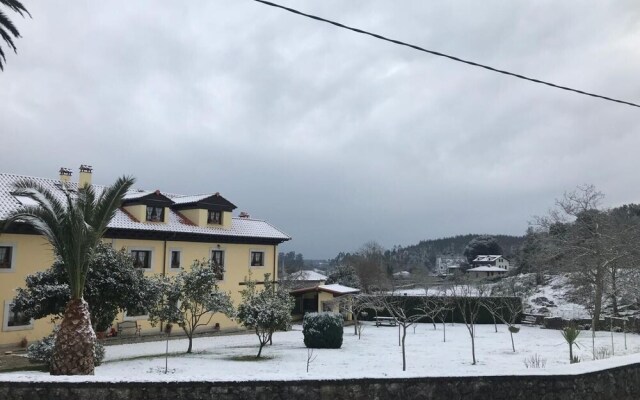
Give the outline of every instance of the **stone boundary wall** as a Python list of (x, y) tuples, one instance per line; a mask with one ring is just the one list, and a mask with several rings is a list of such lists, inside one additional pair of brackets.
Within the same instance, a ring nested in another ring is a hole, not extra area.
[(361, 379), (310, 381), (200, 382), (129, 382), (125, 383), (89, 382), (78, 383), (64, 382), (14, 382), (0, 381), (0, 400), (119, 400), (164, 399), (181, 400), (204, 399), (239, 400), (252, 399), (261, 400), (280, 399), (328, 400), (345, 399), (366, 400), (370, 399), (437, 400), (538, 400), (636, 400), (640, 398), (640, 363), (611, 369), (577, 375), (564, 375), (465, 377)]

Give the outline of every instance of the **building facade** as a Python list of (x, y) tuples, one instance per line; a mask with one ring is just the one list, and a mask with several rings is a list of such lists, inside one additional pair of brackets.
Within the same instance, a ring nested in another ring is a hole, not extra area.
[[(235, 305), (240, 301), (241, 284), (251, 273), (255, 279), (261, 279), (266, 272), (277, 280), (278, 245), (292, 238), (266, 221), (252, 218), (244, 212), (234, 217), (235, 205), (217, 193), (185, 196), (155, 191), (132, 190), (128, 193), (113, 219), (103, 240), (117, 249), (124, 249), (132, 255), (136, 268), (141, 268), (146, 275), (174, 275), (184, 269), (188, 269), (194, 260), (214, 260), (223, 266), (224, 272), (219, 283), (220, 289), (230, 293)], [(0, 334), (0, 345), (16, 344), (25, 338), (30, 342), (40, 339), (50, 333), (53, 327), (49, 320), (27, 321), (20, 315), (9, 310), (16, 288), (24, 286), (26, 276), (48, 268), (53, 264), (54, 254), (47, 241), (27, 226), (15, 224), (7, 231), (0, 233), (0, 316), (2, 323)], [(36, 178), (10, 174), (0, 174), (0, 222), (12, 211), (24, 205), (31, 204), (32, 200), (12, 194), (16, 182), (26, 179), (34, 181), (62, 196), (61, 185), (65, 184), (72, 192), (87, 183), (91, 183), (92, 169), (82, 165), (78, 183), (71, 182), (71, 171), (61, 168), (59, 179)], [(143, 332), (159, 331), (159, 327), (151, 327), (145, 316), (129, 311), (118, 316), (116, 321), (136, 320)], [(235, 328), (238, 324), (223, 315), (214, 315), (210, 325), (218, 324), (221, 329)], [(94, 184), (97, 193), (104, 188)]]
[(484, 278), (488, 278), (504, 276), (510, 269), (510, 261), (501, 255), (478, 255), (473, 261), (473, 268), (467, 270), (467, 274), (472, 277), (481, 279)]
[(473, 267), (489, 267), (487, 266), (496, 267), (502, 269), (506, 271), (510, 270), (510, 263), (508, 259), (501, 255), (479, 255), (472, 261)]

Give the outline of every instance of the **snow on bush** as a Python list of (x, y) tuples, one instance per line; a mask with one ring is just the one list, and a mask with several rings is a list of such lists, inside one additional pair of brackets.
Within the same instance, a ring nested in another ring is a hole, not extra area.
[[(44, 363), (48, 368), (50, 367), (51, 359), (53, 352), (57, 330), (56, 328), (50, 335), (45, 337), (40, 341), (29, 345), (27, 352), (27, 356), (30, 362), (35, 363)], [(99, 366), (104, 358), (105, 354), (105, 350), (103, 344), (97, 340), (94, 347), (94, 362), (95, 366)]]
[(305, 314), (303, 321), (303, 333), (305, 346), (309, 348), (340, 348), (343, 341), (343, 317), (339, 314), (328, 312)]

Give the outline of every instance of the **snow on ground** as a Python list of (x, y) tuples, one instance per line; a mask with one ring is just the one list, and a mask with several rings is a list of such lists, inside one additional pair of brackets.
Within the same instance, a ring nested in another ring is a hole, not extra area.
[(549, 316), (555, 316), (567, 319), (586, 318), (590, 318), (589, 314), (584, 306), (567, 300), (567, 294), (569, 290), (573, 288), (569, 281), (569, 277), (564, 275), (552, 275), (546, 284), (536, 287), (535, 291), (525, 299), (525, 311), (529, 310), (538, 313), (542, 307), (547, 308)]
[[(305, 372), (308, 352), (303, 343), (303, 336), (299, 325), (289, 332), (279, 332), (274, 335), (273, 345), (263, 348), (264, 360), (256, 361), (254, 357), (257, 353), (257, 338), (253, 334), (211, 337), (194, 339), (194, 353), (186, 356), (187, 340), (169, 341), (169, 374), (164, 374), (165, 341), (107, 346), (105, 363), (96, 368), (95, 376), (55, 377), (43, 372), (19, 372), (0, 374), (1, 381), (185, 381), (194, 380), (217, 381), (323, 379), (448, 376), (540, 374), (566, 374), (579, 373), (632, 363), (640, 362), (640, 335), (627, 334), (627, 350), (625, 350), (623, 333), (614, 333), (615, 356), (605, 360), (591, 361), (591, 332), (582, 332), (578, 341), (581, 348), (573, 350), (583, 361), (578, 364), (569, 365), (568, 347), (559, 331), (525, 326), (515, 336), (516, 353), (512, 352), (509, 334), (505, 326), (499, 325), (496, 334), (493, 325), (478, 325), (476, 343), (477, 365), (471, 365), (471, 347), (468, 333), (464, 324), (446, 325), (447, 340), (443, 343), (443, 326), (438, 324), (436, 331), (431, 324), (417, 324), (414, 332), (413, 327), (408, 329), (406, 340), (407, 350), (407, 372), (402, 371), (401, 349), (398, 345), (398, 327), (365, 326), (360, 341), (353, 333), (353, 327), (346, 327), (342, 349), (315, 349), (313, 355), (317, 357), (310, 365), (309, 373)], [(546, 369), (527, 369), (523, 361), (535, 353), (546, 359)], [(597, 332), (596, 348), (611, 346), (611, 337), (609, 332)]]

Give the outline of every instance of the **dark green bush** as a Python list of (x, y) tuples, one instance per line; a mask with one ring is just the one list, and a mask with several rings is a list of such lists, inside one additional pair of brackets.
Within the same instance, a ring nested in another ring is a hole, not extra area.
[(303, 320), (303, 333), (305, 346), (309, 348), (340, 348), (343, 341), (343, 319), (340, 314), (325, 312), (320, 313), (306, 313)]
[[(27, 350), (27, 356), (30, 362), (35, 363), (43, 363), (48, 367), (50, 367), (57, 329), (52, 333), (41, 340), (30, 345)], [(96, 341), (94, 349), (94, 360), (95, 366), (100, 366), (105, 355), (105, 350), (103, 345), (100, 341)]]

